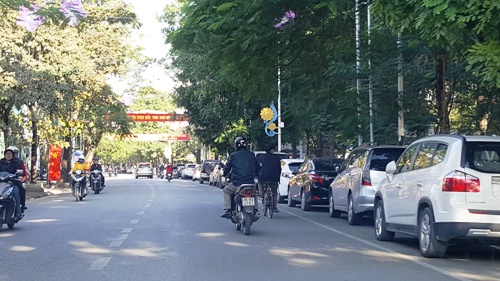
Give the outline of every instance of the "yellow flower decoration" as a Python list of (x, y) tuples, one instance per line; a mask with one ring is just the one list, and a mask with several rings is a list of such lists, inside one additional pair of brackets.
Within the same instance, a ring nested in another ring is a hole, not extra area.
[(272, 131), (276, 129), (276, 127), (277, 127), (275, 123), (271, 123), (268, 125), (268, 129)]
[(267, 121), (271, 120), (274, 116), (274, 113), (272, 109), (268, 107), (262, 109), (260, 115), (263, 120)]

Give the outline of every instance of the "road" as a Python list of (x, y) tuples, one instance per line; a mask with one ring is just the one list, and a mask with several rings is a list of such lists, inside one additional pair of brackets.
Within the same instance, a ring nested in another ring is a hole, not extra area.
[(330, 219), (326, 208), (318, 207), (309, 212), (281, 204), (279, 213), (271, 219), (263, 217), (253, 225), (250, 237), (238, 232), (230, 221), (219, 217), (222, 212), (222, 191), (207, 184), (175, 179), (171, 182), (158, 179), (134, 179), (130, 174), (106, 179), (107, 186), (101, 194), (89, 194), (83, 202), (76, 202), (70, 194), (53, 195), (31, 201), (25, 217), (13, 230), (4, 228), (0, 235), (0, 280), (73, 280), (203, 280), (207, 281), (224, 280), (333, 280), (338, 281), (383, 280), (405, 281), (428, 280), (500, 280), (500, 250), (494, 247), (464, 246), (451, 247), (444, 259), (428, 259), (421, 257), (416, 239), (397, 235), (395, 242), (379, 242), (374, 237), (371, 219), (366, 219), (362, 226), (349, 226), (344, 218)]

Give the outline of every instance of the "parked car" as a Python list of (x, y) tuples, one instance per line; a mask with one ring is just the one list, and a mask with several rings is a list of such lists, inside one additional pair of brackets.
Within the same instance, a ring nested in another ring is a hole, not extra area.
[(144, 177), (153, 178), (153, 168), (151, 163), (138, 163), (136, 167), (135, 173), (135, 178), (138, 179), (138, 177)]
[(424, 257), (443, 257), (450, 242), (459, 242), (471, 240), (500, 242), (500, 138), (485, 136), (436, 135), (422, 138), (414, 142), (406, 149), (397, 162), (391, 161), (386, 168), (387, 178), (383, 180), (375, 194), (374, 205), (375, 233), (377, 240), (392, 240), (397, 232), (418, 237), (420, 251)]
[(201, 169), (201, 165), (197, 164), (194, 168), (192, 177), (192, 181), (199, 180), (200, 180)]
[(289, 183), (290, 179), (294, 176), (294, 174), (303, 162), (305, 160), (301, 159), (283, 159), (279, 162), (281, 162), (281, 168), (280, 181), (278, 191), (278, 202), (280, 203), (284, 203), (286, 198), (288, 197), (288, 191)]
[(297, 203), (300, 203), (302, 211), (309, 211), (312, 205), (328, 205), (328, 192), (329, 186), (337, 174), (337, 169), (342, 163), (344, 159), (334, 158), (320, 158), (315, 157), (311, 158), (306, 158), (296, 172), (296, 175), (290, 179), (288, 197), (288, 206), (295, 207)]
[(209, 180), (209, 176), (212, 171), (217, 164), (220, 164), (220, 160), (204, 160), (201, 165), (199, 180), (200, 184), (204, 184), (202, 183), (206, 180)]
[(392, 161), (396, 161), (406, 148), (402, 146), (362, 146), (354, 149), (343, 163), (339, 170), (339, 174), (330, 186), (329, 195), (329, 213), (331, 217), (340, 217), (342, 212), (347, 212), (347, 220), (350, 225), (355, 225), (359, 224), (365, 214), (373, 215), (373, 206), (375, 189), (386, 176), (385, 172), (385, 168), (388, 163)]
[(183, 170), (182, 169), (182, 173), (181, 178), (184, 179), (191, 179), (193, 176), (194, 169), (196, 165), (197, 164), (187, 164)]
[(209, 185), (220, 186), (218, 185), (220, 181), (222, 176), (223, 165), (224, 164), (220, 163), (216, 165), (212, 171), (209, 176)]

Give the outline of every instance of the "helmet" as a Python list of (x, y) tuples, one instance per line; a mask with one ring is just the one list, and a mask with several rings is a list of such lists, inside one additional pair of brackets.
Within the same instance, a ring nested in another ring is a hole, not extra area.
[(7, 147), (4, 151), (4, 156), (7, 151), (11, 151), (14, 157), (17, 157), (18, 152), (19, 154), (19, 149), (15, 146), (11, 146)]
[(79, 155), (78, 158), (78, 162), (83, 163), (85, 159), (85, 156), (83, 155)]
[(235, 144), (236, 150), (238, 150), (242, 148), (246, 147), (246, 140), (242, 137), (237, 137), (235, 140)]
[(99, 158), (97, 157), (93, 157), (93, 159), (91, 160), (95, 161), (99, 161)]

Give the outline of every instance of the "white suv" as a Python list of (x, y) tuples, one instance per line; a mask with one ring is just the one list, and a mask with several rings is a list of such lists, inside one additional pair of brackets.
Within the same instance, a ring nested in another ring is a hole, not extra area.
[(487, 240), (500, 241), (500, 164), (499, 160), (500, 150), (500, 137), (447, 135), (435, 135), (417, 140), (410, 145), (396, 162), (392, 161), (386, 167), (387, 178), (382, 181), (376, 192), (374, 202), (375, 232), (377, 240), (392, 240), (396, 232), (418, 236), (421, 254), (426, 257), (444, 257), (448, 243), (453, 240)]

